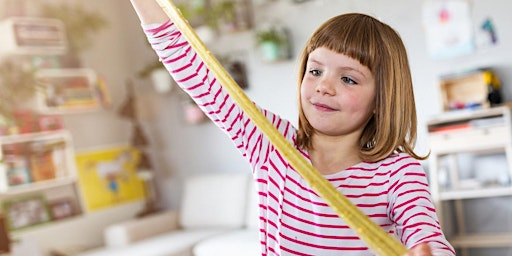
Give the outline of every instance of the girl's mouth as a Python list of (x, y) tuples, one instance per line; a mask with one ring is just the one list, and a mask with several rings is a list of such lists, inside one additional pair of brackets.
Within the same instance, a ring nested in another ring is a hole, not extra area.
[(327, 105), (318, 103), (314, 103), (313, 105), (317, 110), (324, 111), (335, 111), (337, 110)]

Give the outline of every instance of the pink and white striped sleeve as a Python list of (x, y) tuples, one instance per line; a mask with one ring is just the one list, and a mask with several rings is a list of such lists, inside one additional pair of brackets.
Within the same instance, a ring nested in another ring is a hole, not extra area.
[[(222, 87), (214, 75), (206, 66), (181, 33), (171, 21), (161, 24), (154, 24), (142, 25), (148, 39), (153, 48), (166, 68), (177, 83), (198, 105), (216, 125), (226, 132), (243, 156), (247, 158), (252, 165), (256, 164), (257, 159), (261, 160), (259, 153), (268, 151), (268, 147), (271, 146), (261, 133), (229, 95)], [(285, 122), (276, 115), (266, 110), (261, 110), (268, 120), (274, 124), (279, 130), (290, 131), (289, 127), (289, 122)]]

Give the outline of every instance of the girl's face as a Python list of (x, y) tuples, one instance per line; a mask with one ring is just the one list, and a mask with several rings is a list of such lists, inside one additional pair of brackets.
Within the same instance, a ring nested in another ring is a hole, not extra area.
[(352, 135), (358, 139), (364, 127), (374, 111), (376, 90), (375, 80), (371, 71), (357, 61), (345, 55), (334, 52), (326, 48), (320, 47), (311, 52), (307, 61), (306, 70), (302, 81), (300, 95), (303, 111), (307, 119), (314, 129), (317, 134), (339, 137), (339, 136)]

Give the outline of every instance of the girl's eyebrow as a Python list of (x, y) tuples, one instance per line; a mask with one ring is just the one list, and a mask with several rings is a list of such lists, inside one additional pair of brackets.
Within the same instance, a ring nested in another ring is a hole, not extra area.
[[(353, 71), (359, 74), (365, 78), (367, 77), (363, 72), (358, 69), (357, 69), (351, 67), (345, 66), (341, 68), (344, 70)], [(322, 63), (314, 58), (315, 57), (311, 57), (309, 58), (308, 59), (308, 63), (312, 63), (320, 65), (322, 65)]]
[(317, 64), (323, 64), (321, 62), (317, 60), (313, 57), (309, 57), (308, 59), (308, 63), (309, 62)]
[(351, 71), (353, 71), (359, 74), (365, 78), (367, 78), (367, 77), (364, 72), (363, 72), (358, 69), (353, 68), (349, 67), (344, 67), (343, 69)]

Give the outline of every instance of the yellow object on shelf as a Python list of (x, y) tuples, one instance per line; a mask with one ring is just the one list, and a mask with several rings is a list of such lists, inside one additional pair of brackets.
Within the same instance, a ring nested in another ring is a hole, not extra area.
[(478, 70), (466, 73), (442, 77), (439, 84), (440, 88), (442, 107), (443, 111), (447, 111), (463, 109), (467, 109), (488, 108), (497, 104), (502, 103), (501, 91), (501, 84), (498, 76), (491, 70), (483, 69), (485, 70)]

